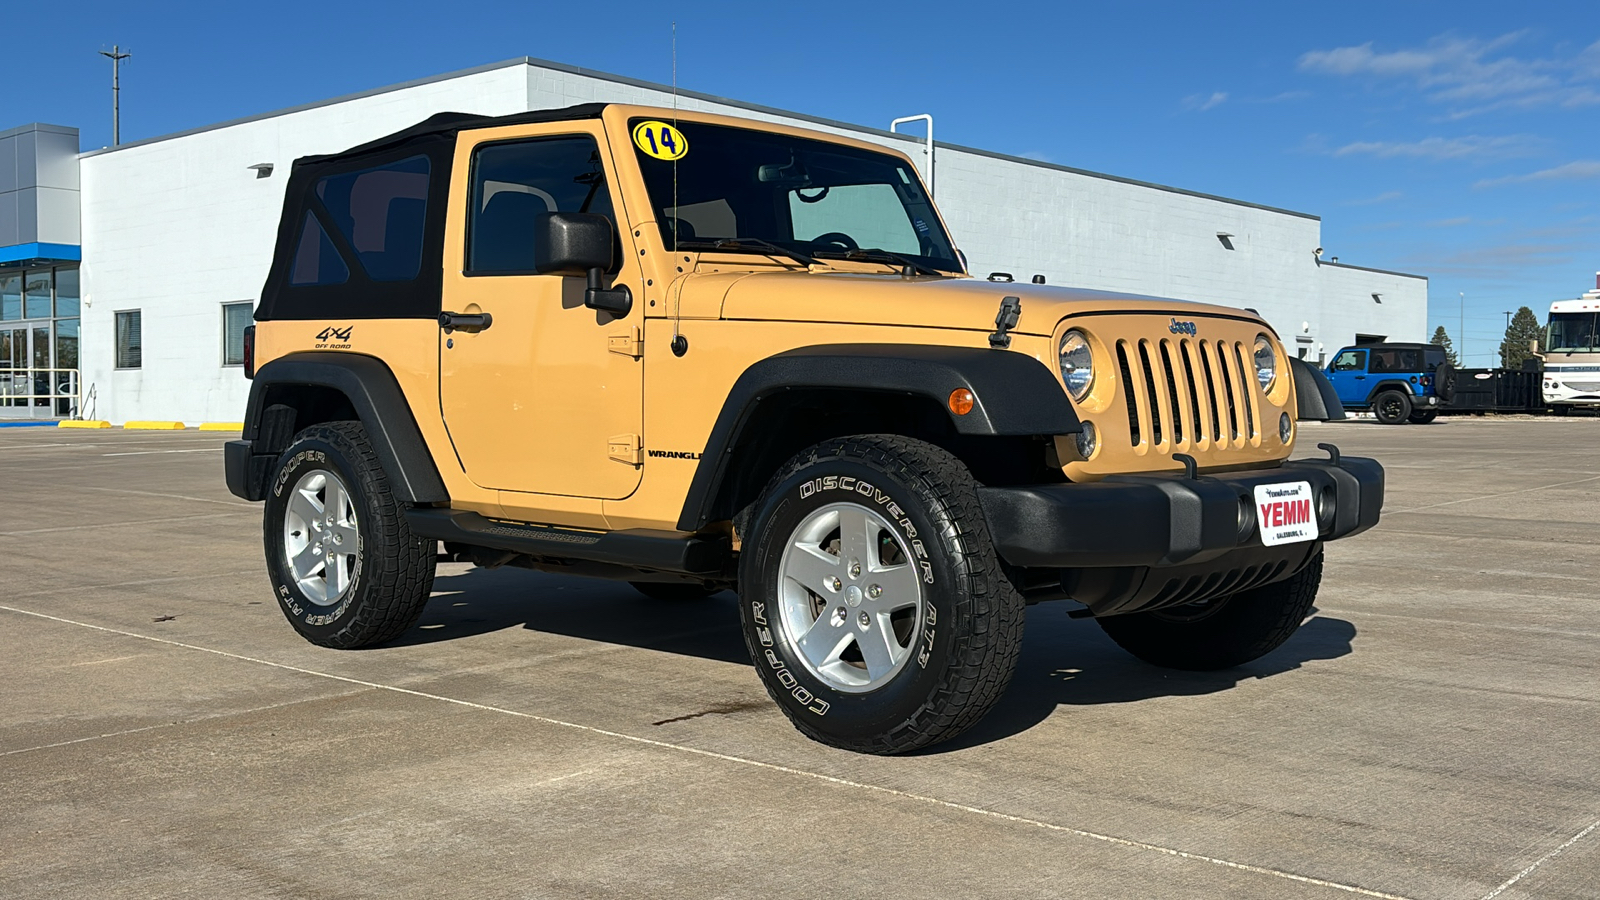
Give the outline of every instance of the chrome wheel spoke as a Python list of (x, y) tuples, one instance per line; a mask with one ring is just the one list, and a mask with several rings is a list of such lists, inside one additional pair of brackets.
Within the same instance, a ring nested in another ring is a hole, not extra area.
[[(868, 601), (876, 612), (886, 614), (916, 605), (920, 601), (923, 584), (919, 568), (913, 562), (875, 570), (862, 579), (868, 583)], [(873, 587), (877, 588), (878, 596), (873, 597)]]
[(813, 624), (796, 640), (796, 646), (812, 665), (820, 669), (839, 661), (840, 655), (848, 645), (853, 636), (848, 615), (838, 611), (844, 607), (824, 608)]
[(785, 575), (804, 588), (825, 598), (836, 596), (842, 585), (843, 565), (840, 558), (804, 542), (796, 542), (791, 547), (785, 563)]
[(840, 534), (840, 555), (842, 559), (856, 561), (864, 565), (876, 557), (873, 537), (877, 529), (870, 521), (868, 511), (864, 508), (847, 503), (838, 513), (838, 526)]
[(297, 580), (301, 580), (314, 576), (325, 563), (325, 555), (321, 552), (319, 544), (314, 541), (309, 541), (290, 557), (291, 567)]
[(858, 634), (857, 641), (867, 672), (868, 680), (876, 681), (892, 674), (907, 654), (905, 648), (900, 647), (895, 637), (887, 615), (872, 616), (871, 626), (863, 633)]

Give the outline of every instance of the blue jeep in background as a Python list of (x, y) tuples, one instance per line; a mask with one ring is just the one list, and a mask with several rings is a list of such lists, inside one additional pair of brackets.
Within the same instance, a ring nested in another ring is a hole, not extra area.
[(1431, 423), (1454, 394), (1455, 373), (1442, 348), (1435, 345), (1414, 343), (1377, 343), (1341, 348), (1325, 370), (1342, 404), (1346, 410), (1370, 410), (1382, 424)]

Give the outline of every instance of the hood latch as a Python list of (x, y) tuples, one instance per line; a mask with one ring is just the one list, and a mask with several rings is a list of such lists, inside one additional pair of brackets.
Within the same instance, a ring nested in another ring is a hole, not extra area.
[(1008, 349), (1011, 342), (1011, 336), (1007, 333), (1019, 323), (1021, 308), (1020, 298), (1016, 296), (1007, 296), (1002, 299), (995, 321), (996, 329), (988, 338), (991, 349)]

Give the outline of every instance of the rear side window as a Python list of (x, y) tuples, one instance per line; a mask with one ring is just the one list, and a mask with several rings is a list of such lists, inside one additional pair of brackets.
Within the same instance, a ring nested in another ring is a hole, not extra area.
[(536, 217), (545, 212), (584, 212), (604, 215), (615, 223), (615, 216), (596, 141), (587, 135), (485, 145), (474, 153), (467, 256), (469, 272), (480, 274), (532, 273), (536, 264), (532, 234)]
[(1422, 371), (1422, 351), (1418, 348), (1381, 348), (1372, 350), (1372, 360), (1369, 371), (1376, 373), (1413, 373)]
[(425, 233), (430, 164), (428, 156), (419, 155), (383, 165), (324, 177), (315, 184), (314, 193), (337, 236), (331, 233), (319, 216), (308, 212), (302, 227), (290, 280), (293, 285), (326, 285), (344, 283), (349, 277), (348, 264), (340, 257), (351, 255), (371, 281), (401, 281), (415, 279), (420, 271)]

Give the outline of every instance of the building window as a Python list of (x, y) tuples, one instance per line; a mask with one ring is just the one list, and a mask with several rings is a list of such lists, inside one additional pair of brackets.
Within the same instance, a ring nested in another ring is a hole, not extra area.
[(49, 319), (52, 315), (53, 271), (48, 269), (29, 271), (25, 277), (25, 297), (23, 319)]
[(119, 369), (136, 369), (142, 367), (142, 331), (140, 310), (115, 312), (115, 366)]
[(223, 319), (223, 366), (242, 366), (244, 362), (244, 331), (252, 322), (253, 302), (230, 303), (222, 305)]

